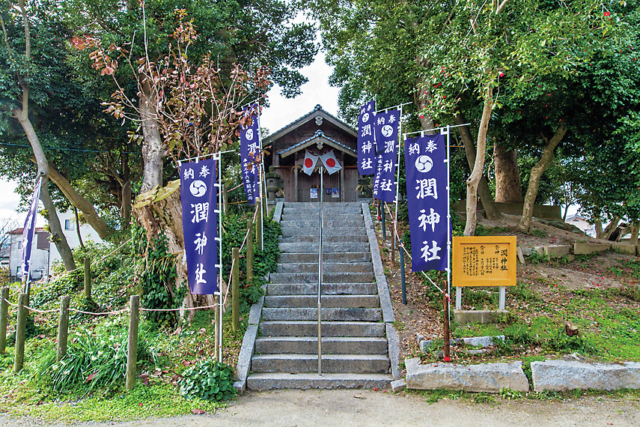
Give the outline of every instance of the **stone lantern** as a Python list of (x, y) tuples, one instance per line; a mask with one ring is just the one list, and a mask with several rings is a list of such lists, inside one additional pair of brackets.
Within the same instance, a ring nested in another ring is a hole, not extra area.
[(267, 198), (268, 202), (274, 203), (276, 198), (282, 191), (284, 180), (275, 171), (275, 166), (269, 166), (269, 171), (266, 175), (266, 182)]

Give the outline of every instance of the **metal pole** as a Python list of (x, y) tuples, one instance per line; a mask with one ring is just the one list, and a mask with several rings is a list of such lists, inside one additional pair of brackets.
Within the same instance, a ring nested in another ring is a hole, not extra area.
[(501, 311), (505, 310), (506, 288), (503, 285), (502, 287), (499, 287), (499, 310), (501, 310)]
[(402, 129), (403, 103), (400, 105), (399, 126), (397, 141), (398, 141), (397, 148), (396, 182), (395, 212), (393, 225), (392, 248), (392, 264), (396, 265), (395, 264), (395, 246), (397, 235), (397, 219), (398, 215), (399, 193), (400, 162), (400, 151), (402, 144), (401, 136), (402, 134)]
[[(447, 136), (446, 145), (447, 157), (446, 161), (447, 165), (447, 233), (447, 295), (451, 295), (451, 227), (450, 204), (450, 126), (447, 124)], [(450, 298), (447, 298), (447, 314), (449, 317), (447, 320), (447, 330), (450, 319)]]
[(443, 297), (444, 319), (444, 361), (449, 363), (450, 359), (450, 341), (449, 318), (449, 301), (448, 294), (444, 292)]
[(400, 241), (398, 246), (399, 252), (399, 256), (401, 275), (402, 297), (403, 304), (405, 305), (407, 304), (406, 293), (405, 270), (404, 252), (402, 246), (402, 241)]
[(385, 202), (381, 201), (380, 202), (381, 217), (382, 227), (382, 237), (386, 242), (386, 231), (385, 212)]
[(322, 349), (321, 336), (322, 338), (321, 329), (321, 287), (323, 279), (323, 195), (324, 191), (323, 186), (323, 166), (319, 167), (321, 188), (320, 191), (320, 214), (319, 245), (319, 273), (318, 280), (317, 301), (318, 323), (318, 375), (322, 376)]
[(220, 185), (222, 182), (222, 161), (221, 154), (218, 153), (218, 210), (218, 221), (219, 229), (217, 238), (219, 247), (219, 255), (218, 259), (219, 275), (218, 279), (219, 281), (218, 291), (219, 295), (219, 316), (218, 329), (219, 327), (218, 335), (219, 339), (218, 346), (218, 361), (222, 364), (223, 358), (222, 359), (223, 335), (223, 273), (224, 275), (222, 264), (223, 255), (222, 250), (222, 216), (220, 210), (220, 208), (222, 201), (220, 189)]

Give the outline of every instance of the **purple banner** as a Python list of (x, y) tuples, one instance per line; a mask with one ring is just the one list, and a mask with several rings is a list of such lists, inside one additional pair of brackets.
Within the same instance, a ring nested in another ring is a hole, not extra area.
[(35, 232), (36, 227), (37, 211), (39, 200), (40, 189), (42, 180), (38, 177), (32, 197), (32, 201), (24, 224), (22, 238), (21, 263), (22, 281), (29, 280), (30, 270), (30, 263)]
[(259, 163), (257, 159), (260, 152), (259, 137), (259, 105), (255, 104), (250, 107), (245, 107), (243, 111), (247, 115), (251, 114), (252, 122), (250, 126), (241, 126), (240, 132), (241, 158), (241, 170), (246, 196), (247, 204), (252, 205), (255, 203), (255, 199), (259, 196)]
[(412, 255), (412, 271), (439, 270), (447, 270), (447, 245), (449, 221), (447, 208), (449, 195), (447, 178), (446, 147), (446, 140), (444, 135), (427, 135), (416, 138), (405, 139), (405, 152), (406, 184)]
[[(377, 150), (377, 158), (376, 175), (374, 182), (373, 197), (388, 203), (395, 201), (396, 195), (396, 186), (397, 148), (399, 121), (399, 110), (393, 110), (388, 112), (379, 112), (375, 117), (375, 138)], [(378, 184), (376, 188), (376, 181)]]
[(357, 139), (358, 161), (358, 170), (361, 176), (365, 176), (374, 174), (376, 167), (374, 141), (374, 121), (375, 101), (373, 100), (366, 103), (361, 107), (358, 122), (358, 135)]
[(189, 282), (191, 293), (199, 295), (213, 295), (217, 290), (217, 266), (218, 261), (217, 240), (217, 188), (214, 184), (216, 180), (216, 162), (213, 158), (197, 162), (185, 163), (180, 166), (182, 215), (184, 242)]

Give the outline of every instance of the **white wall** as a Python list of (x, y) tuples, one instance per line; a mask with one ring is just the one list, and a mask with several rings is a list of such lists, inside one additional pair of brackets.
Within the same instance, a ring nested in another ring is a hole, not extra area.
[[(80, 246), (80, 243), (76, 229), (76, 223), (74, 211), (68, 211), (63, 213), (59, 212), (58, 214), (61, 226), (70, 248), (73, 249)], [(82, 224), (80, 227), (80, 233), (84, 244), (90, 241), (97, 243), (101, 243), (103, 241), (92, 227), (86, 224)], [(50, 267), (55, 262), (61, 259), (60, 255), (55, 244), (51, 244), (51, 254), (49, 263)], [(70, 225), (71, 229), (66, 228)]]

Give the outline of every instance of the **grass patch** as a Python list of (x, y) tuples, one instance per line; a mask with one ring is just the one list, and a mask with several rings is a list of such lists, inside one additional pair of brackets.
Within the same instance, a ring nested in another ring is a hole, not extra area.
[(77, 401), (51, 401), (36, 405), (13, 405), (2, 408), (13, 416), (29, 416), (48, 422), (116, 422), (155, 417), (168, 417), (182, 415), (189, 413), (194, 409), (204, 410), (208, 413), (213, 413), (225, 405), (201, 400), (186, 400), (179, 395), (174, 386), (163, 384), (148, 386), (137, 384), (133, 391), (127, 393), (122, 391), (107, 398), (103, 397), (90, 397)]

